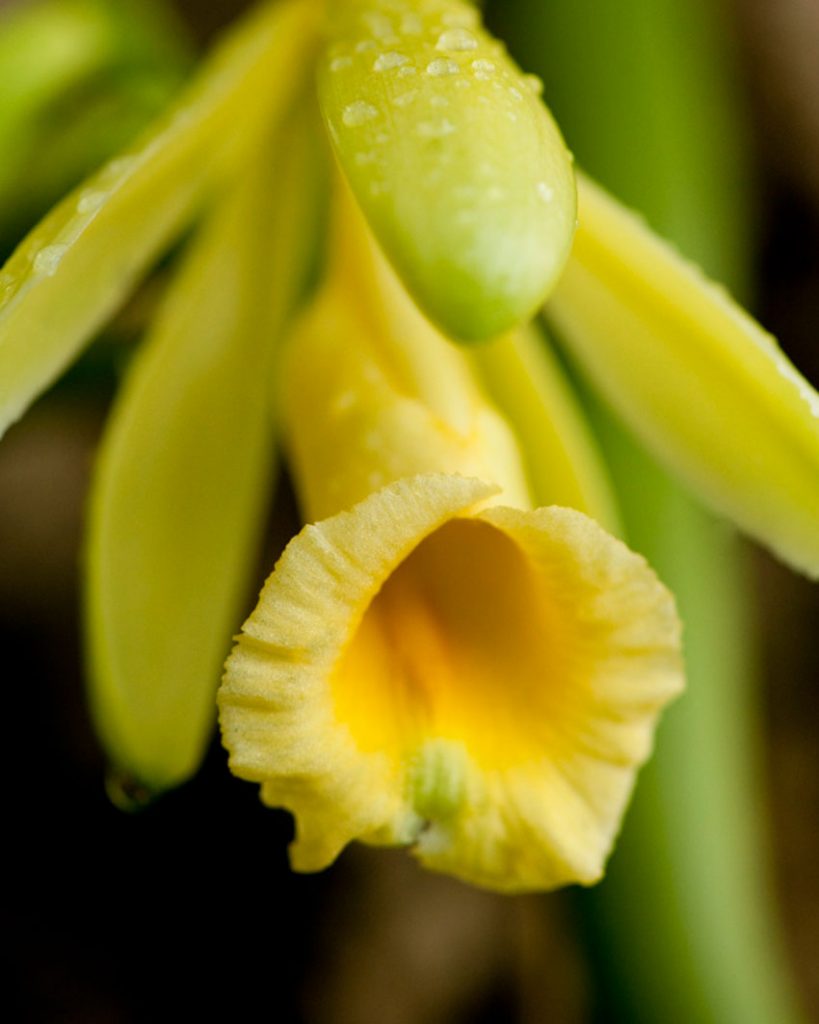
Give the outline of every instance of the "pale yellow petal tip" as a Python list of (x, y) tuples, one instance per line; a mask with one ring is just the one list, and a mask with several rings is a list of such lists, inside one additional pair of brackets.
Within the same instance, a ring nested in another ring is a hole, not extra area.
[(658, 238), (637, 217), (581, 174), (579, 178), (579, 224), (570, 259), (546, 310), (568, 348), (600, 392), (650, 451), (710, 506), (795, 569), (814, 579), (819, 577), (819, 394), (789, 361), (774, 339), (720, 288)]
[(680, 628), (672, 598), (642, 559), (579, 512), (556, 507), (529, 512), (482, 507), (491, 491), (478, 481), (439, 476), (401, 480), (339, 515), (302, 531), (284, 553), (228, 662), (220, 697), (222, 734), (236, 774), (262, 783), (262, 800), (295, 813), (298, 833), (291, 852), (294, 869), (308, 872), (326, 867), (353, 839), (376, 845), (410, 845), (423, 865), (497, 891), (545, 890), (574, 882), (589, 885), (600, 878), (639, 767), (649, 753), (657, 715), (682, 686)]

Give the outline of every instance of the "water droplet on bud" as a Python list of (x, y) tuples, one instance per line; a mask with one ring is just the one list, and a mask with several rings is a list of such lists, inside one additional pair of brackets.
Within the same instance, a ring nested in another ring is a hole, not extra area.
[(345, 107), (342, 116), (343, 123), (349, 127), (357, 127), (373, 120), (378, 116), (378, 110), (372, 105), (364, 101), (356, 101)]

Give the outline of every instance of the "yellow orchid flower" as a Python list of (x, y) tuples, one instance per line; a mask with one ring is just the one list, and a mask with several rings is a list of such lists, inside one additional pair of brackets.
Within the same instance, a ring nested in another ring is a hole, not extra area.
[[(321, 520), (298, 536), (273, 575), (229, 667), (222, 698), (223, 721), (236, 770), (262, 782), (265, 800), (294, 807), (300, 822), (297, 867), (326, 865), (347, 841), (414, 842), (426, 863), (498, 889), (535, 888), (598, 877), (661, 704), (680, 686), (671, 600), (647, 567), (594, 521), (616, 530), (616, 514), (581, 414), (529, 321), (546, 304), (565, 337), (634, 425), (710, 501), (800, 569), (819, 572), (815, 523), (819, 506), (819, 436), (815, 393), (756, 325), (581, 176), (577, 211), (571, 159), (533, 81), (482, 28), (476, 8), (462, 0), (273, 0), (261, 4), (228, 36), (156, 127), (71, 194), (28, 236), (0, 273), (0, 431), (17, 419), (103, 325), (159, 255), (195, 220), (201, 226), (113, 416), (93, 490), (87, 564), (91, 693), (99, 730), (118, 772), (157, 792), (190, 776), (210, 735), (219, 667), (235, 625), (267, 478), (274, 422), (271, 378), (282, 377), (290, 455), (308, 518)], [(362, 246), (337, 259), (276, 370), (276, 344), (301, 287), (314, 238), (312, 172), (322, 158), (294, 140), (310, 120), (305, 97), (315, 79), (327, 136), (352, 193), (401, 283)], [(412, 680), (429, 659), (435, 683), (387, 685), (391, 671)], [(457, 352), (445, 337), (492, 344)], [(431, 626), (420, 592), (443, 608)], [(466, 661), (479, 699), (465, 699)]]
[(511, 892), (599, 879), (640, 764), (648, 755), (658, 710), (683, 687), (678, 624), (672, 598), (642, 559), (577, 510), (555, 507), (533, 510), (516, 438), (482, 393), (466, 356), (454, 349), (414, 308), (376, 255), (354, 290), (343, 279), (356, 259), (349, 222), (345, 224), (342, 281), (333, 273), (289, 342), (281, 382), (292, 468), (309, 525), (288, 546), (227, 664), (220, 697), (222, 731), (234, 773), (261, 783), (264, 802), (293, 810), (298, 824), (291, 862), (299, 871), (325, 868), (353, 838), (379, 845), (411, 844), (422, 863), (480, 885)]

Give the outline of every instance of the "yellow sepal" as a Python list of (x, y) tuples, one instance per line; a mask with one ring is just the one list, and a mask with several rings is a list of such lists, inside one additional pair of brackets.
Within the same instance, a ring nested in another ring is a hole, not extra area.
[[(286, 160), (268, 144), (198, 232), (116, 399), (105, 431), (92, 485), (85, 572), (86, 622), (90, 699), (95, 724), (116, 780), (154, 793), (179, 784), (197, 770), (215, 723), (215, 695), (231, 636), (239, 622), (257, 552), (274, 467), (271, 380), (277, 343), (301, 286), (312, 238), (313, 210), (309, 151), (302, 136), (290, 134)], [(287, 205), (275, 202), (280, 193), (289, 195)]]
[(302, 67), (315, 36), (316, 11), (309, 0), (290, 0), (263, 5), (228, 35), (180, 98), (148, 133), (68, 196), (30, 233), (0, 272), (0, 435), (60, 373), (125, 298), (143, 272), (230, 173), (234, 172), (280, 117), (303, 83)]
[(737, 306), (724, 291), (707, 280), (597, 186), (579, 176), (580, 219), (572, 255), (548, 306), (548, 313), (588, 375), (644, 443), (685, 480), (707, 502), (794, 567), (814, 577), (819, 575), (819, 396), (782, 353), (773, 338)]

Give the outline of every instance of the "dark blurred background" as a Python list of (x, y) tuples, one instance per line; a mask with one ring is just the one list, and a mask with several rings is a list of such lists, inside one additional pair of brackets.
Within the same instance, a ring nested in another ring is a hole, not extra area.
[[(232, 779), (216, 741), (198, 778), (135, 815), (121, 812), (105, 796), (103, 760), (90, 728), (83, 696), (77, 571), (86, 487), (95, 446), (116, 378), (116, 345), (130, 345), (152, 300), (150, 290), (119, 318), (118, 333), (14, 427), (0, 448), (0, 612), (5, 688), (10, 697), (3, 749), (6, 782), (5, 903), (12, 978), (10, 1019), (23, 1022), (152, 1022), (204, 1018), (350, 1024), (415, 1024), (504, 1022), (568, 1024), (611, 1019), (595, 997), (595, 980), (569, 894), (514, 898), (495, 897), (422, 872), (403, 854), (351, 849), (331, 870), (317, 876), (294, 876), (286, 866), (289, 817), (260, 807), (254, 787)], [(754, 311), (809, 379), (819, 384), (819, 7), (815, 0), (734, 0), (729, 12), (750, 114), (756, 170)], [(753, 563), (764, 663), (762, 723), (773, 873), (788, 951), (810, 1021), (819, 1020), (819, 591), (757, 551)], [(205, 41), (242, 5), (188, 1), (178, 4), (196, 40)], [(271, 516), (270, 545), (259, 568), (260, 581), (297, 519), (285, 481)]]

